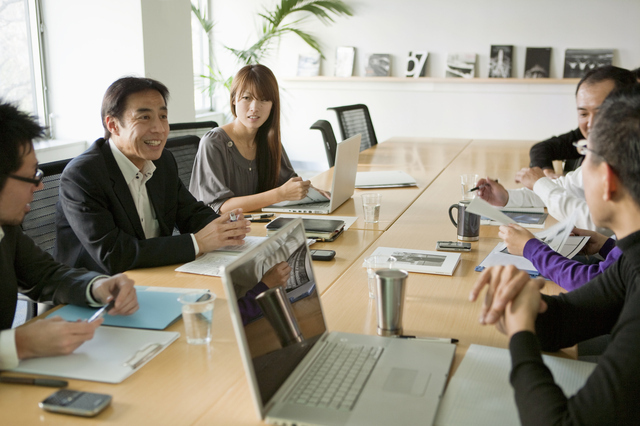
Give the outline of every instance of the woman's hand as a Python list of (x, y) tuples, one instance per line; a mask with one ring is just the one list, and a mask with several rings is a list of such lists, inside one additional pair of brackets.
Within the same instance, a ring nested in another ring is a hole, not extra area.
[(503, 225), (499, 227), (499, 237), (503, 239), (510, 254), (520, 256), (522, 256), (524, 247), (528, 240), (535, 238), (535, 237), (532, 233), (521, 226), (516, 224), (511, 224), (507, 225)]
[(609, 238), (597, 232), (578, 228), (574, 228), (571, 234), (578, 236), (588, 236), (590, 237), (588, 241), (583, 248), (582, 252), (587, 255), (593, 255), (598, 253)]
[(286, 284), (291, 272), (291, 268), (288, 263), (283, 261), (275, 265), (267, 271), (264, 275), (261, 280), (267, 287), (272, 288), (279, 286), (284, 286)]
[(311, 185), (309, 180), (304, 181), (301, 177), (293, 177), (281, 186), (278, 189), (278, 194), (281, 201), (295, 201), (303, 199), (306, 196)]

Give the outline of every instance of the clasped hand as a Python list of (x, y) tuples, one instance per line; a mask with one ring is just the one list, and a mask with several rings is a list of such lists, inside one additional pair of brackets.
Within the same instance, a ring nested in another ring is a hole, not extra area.
[[(230, 212), (225, 213), (211, 222), (195, 234), (195, 237), (199, 247), (200, 253), (206, 253), (228, 245), (243, 245), (246, 234), (251, 231), (250, 221), (246, 220), (243, 215), (242, 209), (236, 209)], [(233, 212), (238, 219), (234, 222), (230, 222), (231, 213)]]
[(483, 287), (488, 287), (482, 304), (479, 320), (482, 325), (495, 324), (498, 330), (510, 337), (517, 332), (525, 330), (535, 332), (535, 320), (538, 314), (546, 311), (547, 305), (541, 298), (540, 291), (544, 286), (544, 279), (531, 279), (527, 273), (519, 270), (512, 265), (507, 266), (495, 266), (484, 270), (473, 287), (469, 297), (470, 301), (476, 301)]

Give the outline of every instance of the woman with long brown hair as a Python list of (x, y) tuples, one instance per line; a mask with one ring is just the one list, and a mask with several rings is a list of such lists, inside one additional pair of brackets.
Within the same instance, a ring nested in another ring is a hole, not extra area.
[(235, 118), (233, 122), (211, 130), (201, 140), (195, 161), (189, 189), (195, 197), (211, 207), (220, 214), (240, 207), (245, 211), (253, 211), (279, 202), (299, 200), (305, 197), (310, 187), (310, 183), (297, 176), (282, 146), (280, 138), (280, 105), (278, 84), (274, 75), (268, 67), (259, 65), (246, 65), (234, 77), (230, 95), (231, 110)]

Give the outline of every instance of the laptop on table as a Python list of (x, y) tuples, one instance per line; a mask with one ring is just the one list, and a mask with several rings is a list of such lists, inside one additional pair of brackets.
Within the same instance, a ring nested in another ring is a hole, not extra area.
[[(334, 332), (327, 331), (308, 248), (305, 243), (304, 228), (300, 219), (296, 219), (266, 241), (225, 267), (222, 277), (229, 303), (232, 321), (256, 410), (261, 419), (273, 424), (366, 425), (395, 425), (432, 424), (445, 387), (447, 377), (455, 352), (455, 346), (451, 344)], [(258, 267), (259, 259), (265, 258), (275, 246), (289, 246), (288, 250), (301, 251), (305, 259), (292, 274), (303, 274), (312, 284), (306, 295), (292, 303), (291, 307), (302, 336), (298, 340), (284, 344), (278, 337), (268, 318), (262, 315), (250, 321), (242, 318), (237, 289), (244, 289), (259, 278), (251, 277), (249, 283), (244, 282)], [(300, 246), (293, 247), (293, 241)]]
[(276, 212), (283, 213), (290, 212), (299, 213), (330, 214), (351, 197), (354, 193), (361, 138), (359, 134), (345, 140), (337, 145), (336, 155), (331, 193), (331, 199), (329, 200), (313, 188), (311, 188), (308, 195), (304, 199), (297, 201), (286, 201), (262, 208), (263, 212)]

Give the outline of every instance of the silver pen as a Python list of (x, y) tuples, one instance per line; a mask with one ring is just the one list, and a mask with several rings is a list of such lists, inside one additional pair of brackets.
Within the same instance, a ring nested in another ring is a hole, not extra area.
[(449, 343), (454, 344), (459, 342), (459, 340), (454, 338), (446, 338), (428, 337), (424, 337), (412, 335), (399, 335), (396, 337), (403, 339), (412, 339), (432, 342), (443, 343)]

